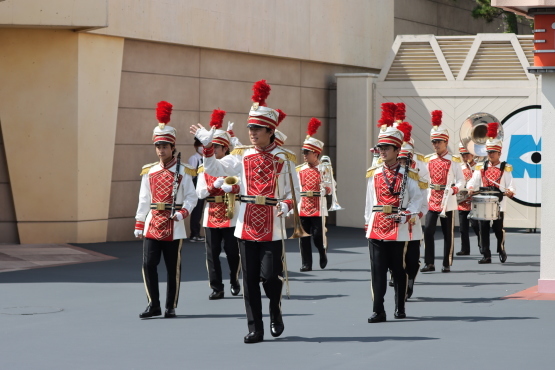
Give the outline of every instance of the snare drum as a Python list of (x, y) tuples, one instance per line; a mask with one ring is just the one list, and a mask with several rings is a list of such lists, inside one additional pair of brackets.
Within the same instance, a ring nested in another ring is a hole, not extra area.
[(468, 217), (470, 219), (488, 221), (497, 220), (499, 217), (499, 199), (497, 196), (489, 195), (477, 195), (472, 197), (472, 208), (470, 213)]

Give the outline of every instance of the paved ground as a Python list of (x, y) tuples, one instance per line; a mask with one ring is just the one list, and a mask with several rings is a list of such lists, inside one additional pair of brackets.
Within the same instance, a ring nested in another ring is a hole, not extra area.
[[(291, 299), (282, 301), (286, 331), (276, 340), (269, 335), (269, 319), (264, 320), (267, 328), (266, 342), (246, 346), (242, 340), (247, 331), (242, 297), (231, 297), (226, 284), (226, 299), (218, 301), (208, 301), (209, 290), (206, 279), (203, 244), (185, 242), (183, 252), (183, 280), (177, 318), (140, 320), (137, 315), (147, 306), (140, 270), (141, 260), (141, 242), (133, 242), (78, 245), (84, 249), (118, 258), (104, 261), (0, 273), (0, 369), (147, 369), (170, 368), (199, 369), (344, 369), (429, 369), (444, 368), (453, 369), (486, 368), (494, 369), (553, 368), (554, 301), (503, 298), (534, 286), (539, 276), (539, 234), (509, 232), (507, 238), (508, 262), (502, 265), (496, 257), (492, 265), (477, 265), (477, 247), (469, 257), (456, 257), (450, 274), (438, 272), (419, 275), (413, 298), (407, 304), (408, 319), (393, 320), (393, 292), (390, 288), (386, 297), (388, 323), (367, 324), (371, 309), (368, 250), (361, 229), (330, 228), (329, 238), (330, 248), (328, 269), (308, 273), (290, 272)], [(300, 264), (296, 240), (287, 242), (289, 270), (298, 271)]]

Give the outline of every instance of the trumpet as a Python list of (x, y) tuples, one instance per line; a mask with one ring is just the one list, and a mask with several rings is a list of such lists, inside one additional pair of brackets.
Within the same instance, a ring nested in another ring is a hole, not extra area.
[[(231, 193), (227, 193), (226, 192), (224, 201), (226, 208), (225, 217), (231, 220), (234, 216), (235, 203), (236, 199), (236, 194)], [(240, 179), (236, 176), (229, 176), (224, 179), (224, 184), (230, 185), (234, 185), (238, 184), (239, 180)]]

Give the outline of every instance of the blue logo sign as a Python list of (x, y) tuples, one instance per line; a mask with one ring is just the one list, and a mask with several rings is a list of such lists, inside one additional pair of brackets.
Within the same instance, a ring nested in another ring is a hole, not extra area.
[(511, 138), (509, 150), (507, 156), (507, 162), (513, 166), (512, 178), (525, 178), (525, 171), (529, 178), (537, 179), (541, 178), (541, 151), (542, 139), (537, 143), (532, 135), (512, 135)]

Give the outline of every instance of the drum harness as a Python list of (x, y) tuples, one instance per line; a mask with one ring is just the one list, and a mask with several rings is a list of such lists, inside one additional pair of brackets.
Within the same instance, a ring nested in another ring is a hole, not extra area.
[[(497, 187), (491, 186), (485, 187), (483, 186), (478, 189), (481, 191), (490, 191), (497, 192), (496, 196), (499, 198), (499, 202), (503, 201), (504, 193)], [(506, 163), (504, 160), (500, 165), (501, 175), (497, 181), (497, 183), (500, 183), (502, 178)], [(484, 183), (485, 175), (485, 171), (486, 173), (488, 167), (489, 161), (486, 161), (485, 165), (484, 163), (484, 168), (481, 170), (482, 174), (482, 180)]]

